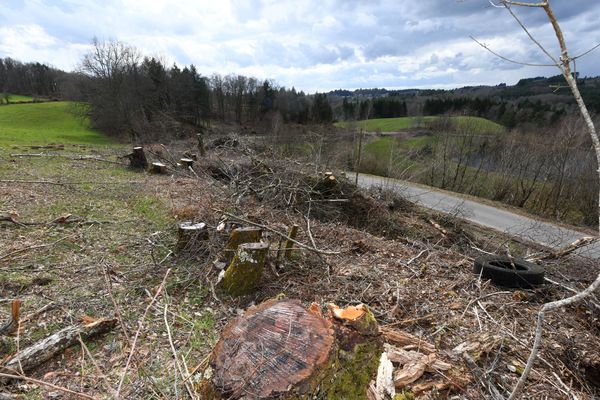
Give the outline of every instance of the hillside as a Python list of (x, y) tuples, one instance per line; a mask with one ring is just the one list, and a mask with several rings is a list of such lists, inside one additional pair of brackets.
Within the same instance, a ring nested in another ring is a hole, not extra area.
[(85, 144), (106, 145), (111, 142), (100, 133), (89, 128), (86, 120), (73, 116), (75, 103), (67, 102), (47, 102), (49, 103), (15, 104), (0, 107), (0, 144), (6, 145), (11, 144), (34, 144), (41, 145), (54, 143), (55, 144)]
[[(411, 117), (385, 118), (365, 120), (349, 122), (338, 122), (333, 125), (344, 128), (352, 127), (361, 128), (369, 132), (396, 132), (409, 129), (418, 128), (427, 128), (441, 117), (430, 116), (425, 117)], [(451, 117), (451, 123), (459, 129), (468, 129), (483, 133), (490, 133), (501, 132), (505, 130), (501, 125), (483, 118), (477, 117), (460, 116), (456, 117)]]

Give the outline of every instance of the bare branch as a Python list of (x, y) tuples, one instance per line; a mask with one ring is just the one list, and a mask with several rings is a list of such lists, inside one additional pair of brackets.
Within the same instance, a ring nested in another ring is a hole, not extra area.
[(555, 67), (558, 65), (556, 64), (538, 64), (523, 62), (518, 61), (510, 59), (496, 52), (489, 47), (472, 36), (469, 37), (483, 48), (488, 51), (492, 54), (501, 59), (511, 63), (527, 66), (544, 67)]

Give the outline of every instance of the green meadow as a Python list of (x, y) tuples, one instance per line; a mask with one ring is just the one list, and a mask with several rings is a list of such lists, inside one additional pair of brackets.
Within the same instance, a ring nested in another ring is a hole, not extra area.
[(112, 143), (109, 138), (90, 128), (87, 120), (77, 117), (71, 111), (74, 103), (68, 102), (47, 102), (45, 103), (15, 104), (0, 107), (0, 145), (27, 145), (64, 144), (108, 145)]

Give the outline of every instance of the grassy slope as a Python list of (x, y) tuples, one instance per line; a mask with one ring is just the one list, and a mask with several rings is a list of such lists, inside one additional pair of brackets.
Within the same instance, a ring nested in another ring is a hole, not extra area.
[[(34, 98), (30, 96), (19, 95), (17, 94), (9, 94), (9, 102), (11, 103), (15, 103), (30, 102), (34, 101)], [(1, 100), (4, 101), (4, 99)]]
[[(391, 132), (413, 128), (423, 128), (429, 123), (434, 121), (440, 117), (428, 116), (426, 117), (410, 117), (388, 118), (365, 120), (356, 122), (357, 126), (372, 132), (376, 131), (387, 132)], [(452, 121), (456, 124), (458, 128), (474, 128), (480, 132), (500, 132), (504, 130), (502, 126), (494, 122), (484, 118), (465, 116), (458, 116), (456, 117), (451, 117)], [(347, 122), (340, 122), (335, 126), (344, 127), (349, 126)]]
[(0, 145), (6, 145), (15, 144), (19, 145), (48, 144), (52, 143), (61, 144), (82, 144), (107, 145), (111, 143), (108, 138), (89, 128), (84, 121), (74, 117), (69, 111), (72, 103), (66, 102), (53, 102), (49, 103), (21, 104), (0, 107)]

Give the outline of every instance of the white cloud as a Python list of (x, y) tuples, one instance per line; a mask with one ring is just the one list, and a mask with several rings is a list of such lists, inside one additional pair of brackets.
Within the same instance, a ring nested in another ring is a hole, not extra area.
[[(146, 54), (159, 56), (170, 63), (195, 64), (201, 73), (208, 75), (214, 72), (251, 74), (261, 78), (273, 78), (281, 84), (310, 91), (338, 88), (375, 87), (449, 87), (467, 84), (513, 82), (524, 76), (557, 73), (552, 70), (522, 67), (502, 62), (467, 38), (473, 34), (503, 54), (525, 61), (539, 62), (544, 60), (507, 14), (501, 10), (491, 8), (486, 0), (462, 2), (443, 0), (421, 0), (417, 2), (400, 2), (396, 0), (226, 0), (217, 2), (205, 0), (30, 0), (3, 0), (0, 6), (0, 56), (9, 56), (26, 61), (46, 62), (67, 69), (75, 68), (93, 36), (118, 39), (137, 47)], [(573, 49), (582, 50), (600, 40), (600, 30), (596, 18), (600, 5), (586, 0), (573, 0), (553, 4)], [(523, 10), (520, 14), (533, 33), (544, 43), (554, 45), (553, 34), (539, 10)], [(599, 75), (600, 67), (587, 59), (578, 66), (582, 74)]]

